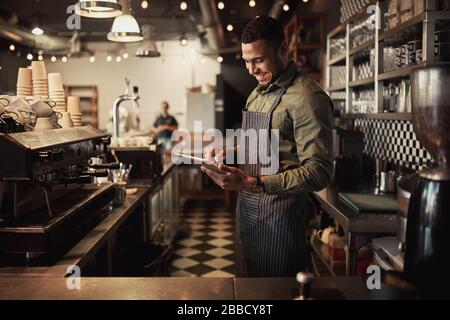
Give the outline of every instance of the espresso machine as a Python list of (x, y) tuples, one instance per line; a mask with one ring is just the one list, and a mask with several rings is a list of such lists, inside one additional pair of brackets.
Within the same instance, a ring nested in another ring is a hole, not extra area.
[(449, 272), (450, 260), (450, 162), (450, 92), (448, 88), (450, 81), (450, 67), (433, 67), (416, 70), (411, 76), (412, 92), (412, 105), (414, 130), (418, 139), (427, 150), (437, 161), (437, 165), (420, 172), (409, 204), (406, 240), (405, 265), (405, 272), (409, 280), (416, 288), (420, 298), (450, 298), (450, 276)]
[(27, 264), (31, 258), (47, 263), (58, 258), (76, 243), (108, 214), (108, 209), (114, 197), (114, 189), (112, 184), (97, 185), (92, 182), (94, 177), (106, 177), (109, 169), (117, 168), (118, 164), (109, 164), (102, 161), (91, 161), (104, 156), (111, 141), (110, 135), (88, 126), (75, 128), (51, 130), (39, 132), (25, 132), (0, 135), (0, 210), (0, 265), (9, 264), (12, 260)]

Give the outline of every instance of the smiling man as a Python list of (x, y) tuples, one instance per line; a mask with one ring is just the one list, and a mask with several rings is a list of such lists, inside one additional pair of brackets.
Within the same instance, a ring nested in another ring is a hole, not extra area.
[[(222, 189), (239, 191), (238, 211), (237, 218), (241, 240), (242, 268), (243, 276), (254, 277), (293, 277), (298, 272), (307, 270), (310, 264), (306, 233), (305, 217), (309, 214), (309, 193), (323, 189), (329, 183), (332, 172), (332, 115), (333, 105), (331, 100), (317, 83), (300, 75), (295, 64), (289, 61), (286, 43), (281, 25), (277, 20), (269, 17), (258, 17), (247, 25), (241, 37), (243, 58), (248, 72), (255, 77), (259, 84), (249, 97), (243, 115), (242, 130), (269, 130), (274, 129), (279, 130), (279, 170), (275, 175), (261, 176), (263, 164), (245, 164), (241, 169), (220, 164), (219, 168), (228, 174), (221, 174), (204, 167), (202, 168)], [(213, 157), (216, 150), (212, 150), (208, 157)], [(248, 154), (248, 150), (242, 150)]]

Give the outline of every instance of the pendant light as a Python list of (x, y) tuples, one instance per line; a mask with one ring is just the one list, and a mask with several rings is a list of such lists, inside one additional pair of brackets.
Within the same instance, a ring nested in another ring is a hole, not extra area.
[(95, 18), (111, 18), (116, 17), (122, 15), (122, 7), (117, 0), (106, 0), (94, 1), (84, 0), (80, 0), (75, 6), (75, 13), (79, 15), (84, 17)]
[(112, 27), (111, 32), (108, 33), (107, 38), (109, 41), (118, 42), (138, 42), (144, 39), (141, 33), (140, 28), (136, 20), (131, 13), (131, 4), (129, 0), (125, 0), (123, 3), (123, 15), (116, 17), (113, 23)]

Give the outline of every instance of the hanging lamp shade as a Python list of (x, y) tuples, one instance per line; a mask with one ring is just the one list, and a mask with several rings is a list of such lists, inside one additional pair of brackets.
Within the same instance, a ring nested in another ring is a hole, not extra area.
[(107, 38), (109, 41), (120, 42), (138, 42), (143, 40), (144, 38), (140, 32), (140, 28), (137, 22), (133, 16), (129, 14), (125, 14), (115, 18), (112, 27), (111, 32), (108, 33)]
[(111, 18), (119, 16), (123, 14), (122, 10), (122, 6), (115, 0), (104, 0), (98, 1), (80, 0), (75, 6), (75, 10), (76, 14), (84, 17), (95, 18)]

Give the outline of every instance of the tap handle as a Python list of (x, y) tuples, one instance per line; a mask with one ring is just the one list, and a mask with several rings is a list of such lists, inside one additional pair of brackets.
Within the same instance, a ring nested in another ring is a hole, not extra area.
[(297, 275), (296, 279), (299, 284), (300, 288), (300, 294), (298, 298), (300, 300), (307, 300), (311, 299), (311, 292), (312, 286), (314, 279), (314, 274), (307, 272), (299, 272)]
[(125, 95), (128, 95), (129, 93), (130, 79), (129, 77), (125, 77), (126, 88), (125, 91)]

